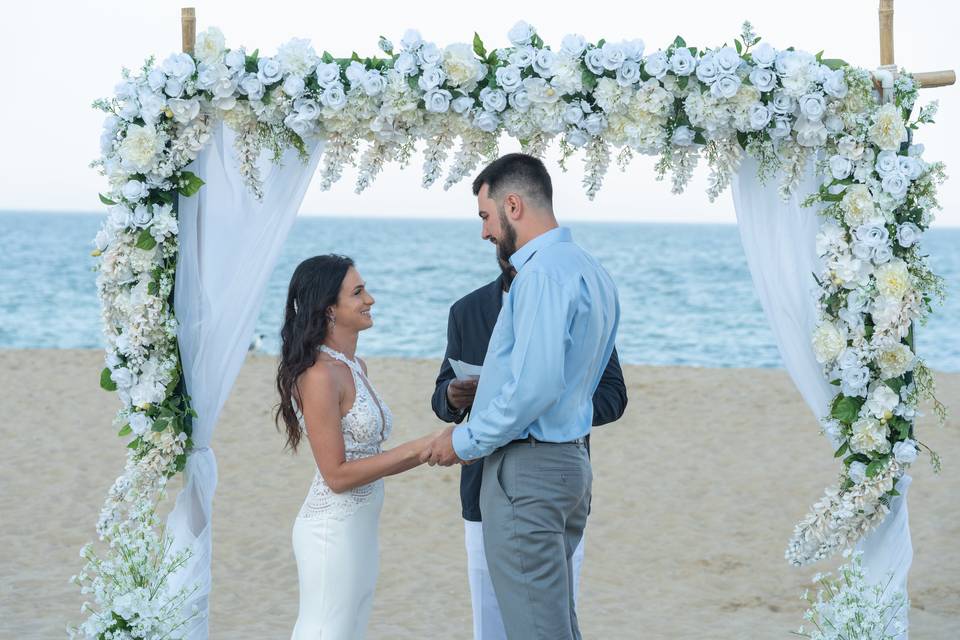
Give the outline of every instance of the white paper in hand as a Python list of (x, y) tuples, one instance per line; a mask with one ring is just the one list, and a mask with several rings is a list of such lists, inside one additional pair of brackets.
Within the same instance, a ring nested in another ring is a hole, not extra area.
[(474, 365), (450, 358), (448, 359), (458, 381), (459, 380), (479, 379), (482, 371), (482, 365)]

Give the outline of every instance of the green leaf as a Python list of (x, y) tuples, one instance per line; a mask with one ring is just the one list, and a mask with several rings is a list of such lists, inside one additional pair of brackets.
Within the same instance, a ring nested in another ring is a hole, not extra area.
[(817, 62), (821, 62), (822, 61), (822, 57), (824, 53), (824, 50), (820, 50), (815, 56), (815, 58)]
[(682, 89), (686, 89), (688, 85), (689, 80), (689, 76), (682, 76), (678, 78), (678, 86)]
[(697, 130), (694, 137), (694, 142), (697, 144), (706, 144), (707, 142), (701, 131)]
[(598, 48), (602, 48), (606, 41), (605, 39), (601, 38), (597, 43), (596, 47)]
[(158, 419), (153, 422), (152, 428), (152, 432), (160, 432), (165, 431), (168, 425), (168, 421), (163, 419)]
[(742, 44), (739, 39), (735, 39), (734, 41), (736, 50), (738, 54), (742, 54)]
[(844, 442), (837, 450), (834, 455), (835, 458), (839, 458), (843, 456), (847, 451), (849, 447), (848, 443)]
[(325, 50), (322, 55), (321, 57), (321, 61), (328, 64), (332, 62), (335, 60), (333, 56), (329, 52)]
[(544, 43), (542, 39), (538, 34), (534, 34), (531, 40), (531, 45), (536, 48), (543, 48)]
[(473, 50), (481, 59), (485, 59), (487, 57), (487, 53), (483, 43), (478, 33), (475, 31), (473, 39)]
[(123, 437), (132, 433), (132, 429), (129, 424), (127, 424), (118, 432), (118, 436)]
[(157, 242), (150, 233), (149, 229), (143, 229), (139, 235), (136, 242), (136, 247), (145, 250), (151, 250), (156, 246)]
[(683, 48), (687, 46), (685, 41), (682, 37), (677, 35), (672, 43), (675, 48)]
[(737, 136), (738, 142), (742, 149), (746, 149), (748, 144), (748, 137), (747, 133), (738, 131)]
[(904, 385), (904, 381), (900, 378), (892, 378), (883, 381), (889, 387), (895, 392), (899, 393)]
[(142, 441), (140, 437), (138, 437), (133, 440), (127, 445), (127, 448), (133, 449), (137, 449), (141, 446)]
[(102, 194), (98, 194), (99, 196), (100, 201), (104, 204), (109, 206), (114, 204), (115, 206), (116, 202), (107, 197)]
[(100, 378), (100, 384), (101, 388), (107, 391), (116, 391), (117, 387), (116, 383), (112, 380), (111, 373), (110, 369), (107, 367), (102, 370)]
[(585, 93), (590, 93), (596, 88), (598, 81), (596, 76), (588, 68), (584, 67), (582, 69), (582, 80), (583, 88)]
[(159, 291), (159, 284), (155, 281), (150, 281), (147, 286), (147, 291), (149, 295), (157, 295)]
[(907, 420), (900, 416), (894, 416), (889, 422), (890, 427), (897, 432), (899, 440), (904, 440), (910, 437), (911, 423)]
[(841, 59), (823, 59), (820, 63), (826, 66), (832, 70), (837, 70), (847, 66), (849, 66), (847, 62)]
[(857, 419), (860, 410), (865, 401), (863, 398), (846, 396), (839, 394), (832, 405), (830, 415), (842, 423), (849, 426)]
[(887, 462), (887, 457), (883, 457), (875, 460), (871, 462), (867, 465), (866, 472), (866, 476), (871, 478), (877, 475), (883, 468)]
[(205, 182), (195, 174), (188, 171), (182, 171), (180, 174), (180, 185), (178, 188), (178, 192), (185, 197), (190, 197), (196, 194)]

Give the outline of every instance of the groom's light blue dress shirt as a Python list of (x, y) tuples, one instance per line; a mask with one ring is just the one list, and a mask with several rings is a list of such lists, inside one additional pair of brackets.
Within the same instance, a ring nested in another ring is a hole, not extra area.
[(569, 229), (560, 226), (532, 239), (509, 258), (517, 272), (492, 333), (469, 421), (453, 430), (453, 447), (462, 460), (480, 459), (513, 440), (530, 436), (545, 442), (567, 442), (589, 434), (592, 422), (593, 395), (613, 350), (619, 318), (619, 304), (614, 282), (598, 261), (574, 243)]

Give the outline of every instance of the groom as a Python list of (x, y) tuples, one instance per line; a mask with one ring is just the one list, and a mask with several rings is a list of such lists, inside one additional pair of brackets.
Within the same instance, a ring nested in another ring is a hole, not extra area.
[(496, 238), (500, 257), (508, 260), (517, 273), (492, 333), (469, 421), (455, 428), (450, 427), (432, 443), (422, 457), (431, 464), (446, 465), (485, 457), (480, 500), (486, 557), (508, 637), (517, 640), (549, 639), (553, 640), (580, 639), (573, 599), (572, 557), (585, 527), (591, 492), (592, 474), (585, 444), (593, 416), (593, 395), (613, 351), (620, 306), (613, 281), (597, 261), (574, 243), (569, 229), (559, 227), (553, 212), (551, 180), (542, 162), (525, 154), (510, 154), (490, 163), (473, 182), (486, 237)]

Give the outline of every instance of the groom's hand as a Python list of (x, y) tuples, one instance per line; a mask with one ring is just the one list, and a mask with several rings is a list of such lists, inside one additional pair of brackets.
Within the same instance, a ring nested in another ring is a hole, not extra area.
[(446, 394), (448, 403), (453, 409), (462, 410), (471, 406), (475, 396), (479, 379), (468, 379), (466, 380), (454, 379), (447, 385)]
[(454, 450), (452, 442), (452, 435), (453, 427), (451, 426), (443, 430), (424, 451), (421, 455), (421, 462), (425, 462), (432, 466), (436, 465), (445, 466), (450, 466), (461, 461)]

